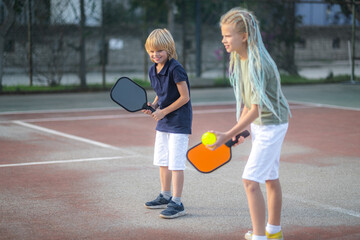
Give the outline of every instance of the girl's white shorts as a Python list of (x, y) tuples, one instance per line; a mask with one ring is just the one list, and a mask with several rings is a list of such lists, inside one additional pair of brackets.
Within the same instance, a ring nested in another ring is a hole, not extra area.
[(185, 170), (186, 166), (186, 155), (188, 147), (189, 139), (189, 135), (187, 134), (168, 133), (164, 132), (156, 131), (156, 135), (154, 153), (154, 165), (159, 166), (167, 166), (169, 170)]
[(263, 183), (268, 180), (274, 180), (279, 178), (279, 164), (282, 144), (286, 134), (288, 127), (288, 123), (277, 125), (264, 125), (262, 126), (254, 124), (251, 124), (252, 147), (249, 158), (246, 164), (242, 177), (244, 179), (251, 180), (256, 182)]

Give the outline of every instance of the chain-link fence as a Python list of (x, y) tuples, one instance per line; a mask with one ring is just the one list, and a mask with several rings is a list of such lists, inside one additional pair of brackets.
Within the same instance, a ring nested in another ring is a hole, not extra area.
[(147, 70), (151, 63), (144, 47), (145, 38), (155, 28), (168, 28), (173, 34), (176, 44), (179, 60), (192, 78), (225, 78), (228, 58), (221, 42), (221, 35), (218, 22), (222, 14), (231, 8), (237, 6), (248, 8), (257, 16), (261, 24), (263, 38), (268, 49), (282, 71), (291, 74), (297, 74), (303, 66), (312, 67), (334, 63), (349, 68), (356, 56), (360, 56), (360, 42), (356, 34), (358, 23), (356, 17), (360, 18), (360, 2), (351, 0), (306, 1), (284, 0), (227, 0), (93, 0), (0, 0), (0, 86), (9, 84), (44, 85), (77, 84), (81, 87), (85, 87), (90, 83), (95, 82), (103, 84), (112, 82), (118, 77), (128, 74), (147, 79)]

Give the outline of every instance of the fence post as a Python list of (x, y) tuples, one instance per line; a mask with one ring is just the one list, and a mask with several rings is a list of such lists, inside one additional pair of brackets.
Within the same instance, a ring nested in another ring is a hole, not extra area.
[(350, 82), (353, 83), (355, 83), (355, 49), (355, 34), (356, 26), (355, 28), (356, 22), (355, 20), (356, 18), (355, 0), (352, 0), (352, 57), (351, 78)]
[(84, 0), (80, 0), (80, 44), (79, 48), (80, 54), (80, 63), (79, 70), (80, 86), (81, 88), (85, 88), (86, 86), (86, 59), (85, 50), (86, 52), (85, 45), (85, 29), (86, 17), (85, 13)]
[(27, 31), (28, 39), (28, 58), (29, 76), (30, 86), (34, 85), (33, 84), (33, 70), (32, 47), (32, 11), (31, 0), (29, 0), (27, 1), (28, 5), (28, 9), (27, 7), (28, 13), (28, 33)]
[(105, 35), (105, 26), (104, 19), (105, 15), (104, 10), (105, 12), (105, 7), (104, 0), (101, 0), (101, 47), (101, 59), (102, 77), (102, 85), (105, 90), (106, 84), (106, 54), (107, 48), (106, 50)]
[(196, 0), (196, 76), (199, 77), (201, 76), (201, 5), (200, 0)]

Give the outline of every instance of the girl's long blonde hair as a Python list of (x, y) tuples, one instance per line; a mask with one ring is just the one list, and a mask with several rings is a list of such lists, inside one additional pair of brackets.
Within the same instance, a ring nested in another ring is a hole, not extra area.
[[(249, 74), (248, 79), (250, 79), (251, 88), (257, 93), (260, 100), (259, 115), (261, 115), (261, 110), (264, 105), (278, 118), (280, 119), (280, 97), (284, 97), (281, 90), (280, 75), (277, 66), (264, 46), (261, 35), (258, 22), (254, 15), (248, 10), (241, 8), (233, 8), (221, 17), (220, 22), (220, 26), (227, 24), (235, 24), (235, 29), (240, 32), (248, 34), (247, 48), (249, 69), (248, 74)], [(229, 73), (230, 83), (232, 84), (237, 102), (237, 119), (239, 119), (242, 102), (240, 84), (240, 77), (242, 73), (239, 54), (236, 52), (231, 52), (230, 56)], [(270, 75), (274, 75), (276, 77), (277, 85), (277, 107), (278, 111), (275, 111), (275, 109), (265, 92), (265, 77)], [(286, 103), (287, 110), (290, 113), (289, 105)]]
[(175, 60), (177, 59), (177, 55), (175, 45), (175, 43), (171, 34), (168, 30), (164, 28), (165, 29), (156, 29), (151, 32), (147, 39), (145, 44), (145, 48), (147, 52), (154, 50), (164, 50), (166, 51), (168, 55), (168, 59), (170, 60), (174, 58)]

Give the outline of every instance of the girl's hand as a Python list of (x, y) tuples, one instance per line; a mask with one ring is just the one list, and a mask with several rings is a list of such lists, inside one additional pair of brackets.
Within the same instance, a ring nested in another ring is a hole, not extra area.
[[(232, 146), (236, 146), (243, 143), (245, 140), (246, 139), (242, 136), (239, 136), (241, 137), (237, 140), (239, 141)], [(236, 141), (236, 137), (234, 137), (233, 136), (232, 141)]]
[[(226, 143), (228, 140), (227, 134), (220, 132), (209, 131), (212, 132), (216, 135), (216, 141), (215, 143), (211, 145), (207, 145), (206, 147), (211, 150), (214, 150)], [(232, 146), (236, 146), (243, 143), (245, 140), (246, 139), (242, 136), (237, 140), (239, 141)], [(234, 136), (233, 138), (232, 136), (232, 141), (236, 141), (236, 136)]]
[(214, 133), (216, 136), (216, 142), (214, 144), (210, 145), (206, 145), (207, 148), (213, 151), (214, 150), (216, 149), (225, 143), (226, 143), (227, 139), (227, 137), (225, 133), (222, 132), (208, 131)]

